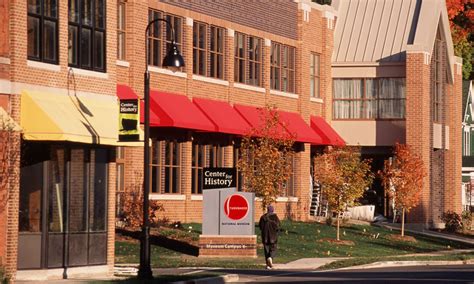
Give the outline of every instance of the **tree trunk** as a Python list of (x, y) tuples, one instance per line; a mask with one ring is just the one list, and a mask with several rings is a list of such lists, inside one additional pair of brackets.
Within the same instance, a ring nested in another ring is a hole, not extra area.
[(336, 240), (339, 241), (340, 239), (340, 221), (339, 216), (340, 218), (340, 214), (341, 213), (337, 212), (337, 219), (336, 221), (337, 227)]
[(405, 208), (402, 208), (402, 217), (400, 218), (402, 218), (401, 222), (402, 220), (401, 232), (401, 236), (404, 237), (404, 229), (405, 217), (404, 219), (405, 215)]

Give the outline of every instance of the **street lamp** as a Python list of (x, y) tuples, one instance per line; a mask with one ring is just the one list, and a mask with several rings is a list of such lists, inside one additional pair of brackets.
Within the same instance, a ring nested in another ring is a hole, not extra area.
[(153, 278), (150, 262), (150, 247), (149, 238), (150, 234), (149, 213), (149, 200), (150, 178), (150, 170), (149, 166), (150, 162), (150, 150), (149, 146), (150, 132), (150, 77), (148, 69), (148, 33), (150, 26), (159, 21), (162, 21), (166, 23), (171, 32), (171, 47), (163, 60), (162, 65), (164, 67), (170, 67), (177, 68), (185, 66), (184, 59), (180, 54), (175, 42), (175, 34), (170, 22), (164, 19), (158, 18), (148, 23), (145, 31), (146, 61), (146, 67), (144, 77), (144, 137), (144, 164), (143, 211), (142, 236), (140, 246), (140, 265), (138, 273), (138, 277), (141, 279), (149, 279)]

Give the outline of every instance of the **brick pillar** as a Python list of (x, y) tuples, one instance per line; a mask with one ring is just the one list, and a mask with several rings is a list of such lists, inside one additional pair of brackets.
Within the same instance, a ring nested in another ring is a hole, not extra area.
[(115, 161), (108, 163), (108, 186), (107, 203), (108, 207), (107, 224), (107, 257), (108, 275), (113, 276), (114, 272), (115, 256), (115, 224), (116, 202), (116, 191), (117, 169)]
[(182, 156), (181, 163), (182, 161), (181, 174), (181, 188), (182, 192), (185, 196), (184, 209), (184, 222), (188, 222), (190, 217), (192, 221), (193, 216), (195, 213), (191, 210), (189, 210), (191, 203), (192, 185), (191, 187), (192, 179), (192, 150), (193, 144), (192, 146), (192, 141), (187, 141), (182, 143)]
[(226, 46), (224, 55), (225, 59), (224, 60), (225, 64), (224, 69), (225, 75), (224, 80), (225, 78), (229, 82), (228, 91), (228, 102), (233, 104), (234, 100), (233, 96), (234, 72), (234, 48), (235, 40), (234, 42), (235, 32), (233, 29), (227, 29), (226, 33), (225, 42), (225, 46)]
[(421, 51), (407, 51), (406, 68), (406, 142), (416, 154), (420, 156), (424, 163), (426, 172), (421, 195), (421, 203), (409, 213), (407, 220), (411, 223), (420, 223), (427, 225), (431, 218), (431, 199), (430, 182), (431, 178), (430, 169), (430, 155), (432, 147), (432, 122), (430, 108), (430, 75), (429, 54)]
[(271, 101), (270, 94), (270, 66), (271, 44), (271, 40), (270, 40), (266, 38), (264, 39), (263, 50), (262, 66), (263, 68), (263, 83), (262, 87), (266, 89), (265, 98), (265, 104)]
[[(8, 178), (7, 187), (9, 191), (8, 195), (9, 197), (6, 210), (7, 219), (7, 223), (5, 259), (5, 264), (4, 262), (7, 277), (14, 279), (16, 274), (17, 268), (18, 240), (19, 216), (19, 204), (20, 182), (20, 162), (21, 150), (20, 146), (21, 138), (19, 133), (13, 133), (13, 143), (11, 143), (10, 148), (11, 153), (10, 166), (12, 170), (12, 174)], [(11, 112), (11, 116), (17, 123), (20, 119), (20, 95), (10, 95)]]
[(309, 194), (310, 194), (310, 143), (306, 143), (302, 146), (303, 150), (295, 153), (296, 157), (296, 161), (294, 171), (294, 175), (296, 179), (295, 184), (295, 196), (299, 199), (296, 207), (296, 220), (301, 221), (307, 221), (309, 216), (310, 198)]
[(446, 95), (446, 126), (449, 127), (449, 136), (447, 137), (448, 145), (448, 150), (446, 151), (445, 166), (445, 184), (444, 207), (445, 211), (451, 210), (460, 214), (462, 211), (461, 190), (462, 158), (462, 135), (459, 127), (462, 123), (462, 64), (458, 62), (454, 64), (454, 85), (447, 84)]

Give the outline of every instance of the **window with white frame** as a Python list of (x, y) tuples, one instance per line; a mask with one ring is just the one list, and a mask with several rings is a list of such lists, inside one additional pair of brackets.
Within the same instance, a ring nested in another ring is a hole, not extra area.
[(311, 53), (310, 56), (310, 97), (313, 98), (320, 98), (320, 55), (315, 53)]
[(371, 120), (374, 119), (405, 119), (405, 78), (367, 78), (365, 79), (333, 79), (333, 119), (340, 119)]
[(273, 41), (271, 46), (270, 67), (270, 81), (271, 89), (286, 92), (294, 93), (295, 91), (295, 48), (293, 47), (274, 42)]
[(117, 55), (117, 59), (122, 60), (126, 60), (125, 54), (126, 42), (126, 4), (125, 0), (119, 0), (117, 3)]
[(234, 39), (234, 78), (235, 82), (261, 87), (263, 83), (262, 79), (263, 75), (262, 60), (263, 62), (263, 39), (256, 37), (237, 32), (236, 31)]
[[(171, 47), (172, 40), (172, 32), (167, 24), (163, 21), (157, 21), (150, 26), (148, 37), (148, 64), (153, 66), (162, 67), (163, 58), (164, 58)], [(153, 20), (161, 18), (166, 20), (170, 23), (174, 33), (176, 46), (181, 52), (183, 41), (183, 28), (182, 24), (183, 20), (181, 17), (175, 15), (164, 13), (165, 12), (150, 9), (148, 15), (148, 21), (150, 22)]]
[(471, 134), (469, 125), (464, 127), (463, 136), (463, 156), (470, 156), (470, 146), (471, 148), (470, 142)]
[(199, 75), (220, 79), (224, 79), (224, 65), (225, 31), (223, 28), (195, 21), (193, 25), (193, 73)]

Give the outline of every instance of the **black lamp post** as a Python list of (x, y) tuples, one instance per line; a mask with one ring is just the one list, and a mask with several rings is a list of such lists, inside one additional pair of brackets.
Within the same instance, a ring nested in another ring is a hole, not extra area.
[(143, 203), (143, 215), (142, 236), (140, 246), (140, 265), (138, 273), (138, 277), (141, 279), (149, 279), (153, 278), (150, 262), (150, 247), (149, 238), (150, 234), (149, 213), (149, 200), (150, 178), (150, 150), (149, 146), (150, 130), (150, 97), (149, 92), (150, 78), (148, 68), (148, 33), (150, 26), (159, 21), (165, 22), (170, 30), (172, 39), (171, 47), (168, 53), (164, 58), (162, 64), (163, 67), (172, 67), (177, 68), (185, 66), (184, 59), (180, 54), (175, 42), (174, 30), (170, 23), (166, 19), (157, 18), (148, 23), (145, 31), (146, 63), (146, 68), (144, 76), (144, 129), (144, 181), (143, 194), (144, 198)]

